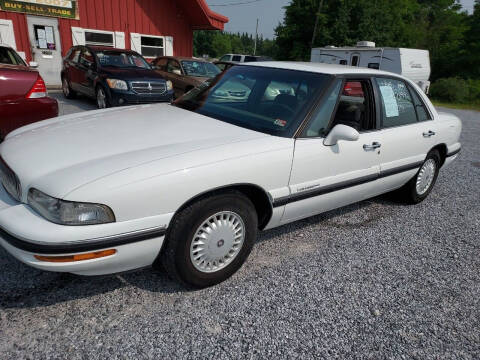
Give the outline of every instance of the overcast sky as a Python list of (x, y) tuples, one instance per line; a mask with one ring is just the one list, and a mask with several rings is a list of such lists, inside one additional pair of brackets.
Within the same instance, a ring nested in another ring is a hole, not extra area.
[[(274, 29), (282, 20), (284, 15), (284, 11), (283, 7), (288, 4), (291, 0), (206, 0), (212, 10), (229, 17), (230, 21), (225, 27), (225, 30), (229, 32), (247, 32), (255, 35), (256, 19), (259, 18), (259, 34), (263, 34), (264, 38), (273, 38), (274, 34)], [(472, 12), (474, 0), (461, 0), (462, 5), (470, 12)], [(236, 3), (247, 3), (242, 5), (212, 6), (218, 4), (234, 4)]]

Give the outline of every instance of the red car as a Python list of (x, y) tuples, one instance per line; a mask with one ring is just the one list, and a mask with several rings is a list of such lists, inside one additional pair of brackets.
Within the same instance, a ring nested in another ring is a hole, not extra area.
[(356, 97), (364, 97), (364, 94), (361, 82), (357, 81), (349, 81), (351, 82), (346, 82), (343, 91), (343, 95), (347, 96)]
[(25, 125), (49, 118), (58, 116), (58, 104), (56, 100), (47, 96), (47, 92), (45, 84), (39, 72), (29, 67), (13, 49), (7, 46), (0, 45), (0, 141), (4, 139), (7, 134), (13, 130)]

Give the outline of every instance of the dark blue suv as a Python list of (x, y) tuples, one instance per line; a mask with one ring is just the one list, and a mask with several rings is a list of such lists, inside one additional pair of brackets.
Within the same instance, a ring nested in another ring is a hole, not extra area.
[(69, 50), (63, 60), (63, 66), (61, 74), (63, 92), (66, 98), (74, 98), (78, 93), (96, 99), (98, 109), (114, 106), (172, 101), (173, 93), (172, 83), (154, 71), (148, 62), (139, 54), (134, 51), (107, 47), (93, 46), (75, 46)]

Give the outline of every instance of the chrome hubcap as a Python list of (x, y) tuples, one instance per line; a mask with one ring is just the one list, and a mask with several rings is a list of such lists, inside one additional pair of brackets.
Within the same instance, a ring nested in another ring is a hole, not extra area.
[(101, 89), (99, 89), (97, 93), (97, 103), (99, 108), (101, 109), (106, 108), (106, 97), (104, 91)]
[(418, 174), (416, 184), (416, 190), (419, 195), (426, 193), (431, 186), (433, 182), (436, 170), (436, 162), (432, 159), (428, 159), (422, 166)]
[(64, 95), (68, 96), (69, 94), (69, 87), (68, 83), (66, 79), (63, 79), (63, 89)]
[(200, 225), (195, 233), (190, 249), (190, 258), (195, 268), (200, 271), (206, 273), (212, 273), (220, 270), (227, 266), (239, 253), (243, 245), (245, 237), (245, 226), (243, 220), (238, 214), (228, 211), (222, 211), (211, 216)]

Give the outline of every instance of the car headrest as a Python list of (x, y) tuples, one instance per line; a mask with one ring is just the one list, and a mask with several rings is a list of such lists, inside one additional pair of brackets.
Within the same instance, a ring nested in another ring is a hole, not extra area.
[(291, 108), (291, 109), (295, 109), (297, 106), (297, 100), (295, 96), (288, 94), (280, 94), (276, 96), (274, 101), (275, 103), (279, 103), (287, 106)]

